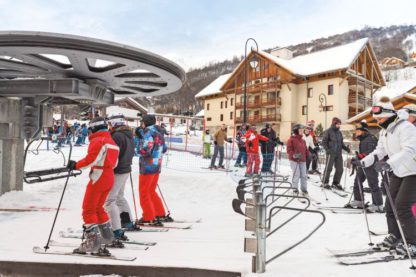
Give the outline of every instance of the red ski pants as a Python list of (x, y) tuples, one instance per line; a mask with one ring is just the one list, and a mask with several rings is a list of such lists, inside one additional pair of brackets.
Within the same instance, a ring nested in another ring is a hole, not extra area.
[(156, 190), (158, 184), (159, 174), (139, 174), (139, 188), (140, 204), (143, 212), (142, 216), (144, 221), (155, 220), (156, 216), (165, 216), (165, 210), (161, 199), (157, 193)]
[[(250, 173), (258, 174), (260, 165), (260, 157), (258, 153), (247, 153), (248, 157), (246, 170), (246, 174), (252, 174)], [(252, 169), (253, 165), (254, 162), (254, 170)]]
[(108, 215), (103, 206), (112, 187), (114, 182), (114, 174), (113, 170), (104, 170), (102, 174), (98, 180), (94, 183), (90, 180), (88, 184), (85, 192), (84, 197), (82, 208), (82, 216), (85, 224), (101, 224), (106, 223), (109, 219)]

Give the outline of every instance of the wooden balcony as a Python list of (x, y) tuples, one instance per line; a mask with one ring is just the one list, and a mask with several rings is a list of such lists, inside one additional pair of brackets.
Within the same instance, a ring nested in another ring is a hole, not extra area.
[[(260, 83), (251, 85), (247, 85), (247, 93), (256, 93), (266, 91), (270, 91), (279, 90), (281, 89), (281, 85), (280, 81), (269, 81), (271, 82)], [(237, 94), (243, 94), (244, 92), (244, 84), (242, 84), (242, 86), (235, 89), (230, 89), (225, 92), (234, 92)]]
[(349, 106), (355, 108), (357, 105), (359, 109), (360, 108), (369, 107), (372, 105), (372, 102), (370, 98), (367, 98), (362, 95), (358, 95), (358, 99), (356, 94), (354, 93), (350, 93), (348, 99)]
[[(266, 106), (273, 106), (280, 107), (281, 105), (281, 98), (279, 97), (275, 98), (263, 99), (260, 100), (262, 101), (248, 101), (247, 103), (247, 107), (248, 109), (265, 107)], [(237, 110), (238, 109), (242, 109), (244, 108), (244, 104), (245, 103), (237, 101), (235, 106)]]
[[(279, 112), (278, 114), (260, 115), (248, 116), (247, 120), (249, 124), (256, 124), (261, 123), (274, 122), (281, 121), (281, 115)], [(236, 119), (236, 123), (243, 123), (243, 117), (237, 117)]]

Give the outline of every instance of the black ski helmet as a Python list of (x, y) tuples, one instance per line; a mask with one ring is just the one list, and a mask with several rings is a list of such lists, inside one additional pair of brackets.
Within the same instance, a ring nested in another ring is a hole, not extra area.
[(301, 124), (297, 124), (292, 127), (292, 131), (294, 134), (298, 134), (299, 129), (304, 129), (305, 127), (305, 126)]
[(145, 127), (146, 127), (156, 124), (156, 119), (155, 115), (149, 114), (143, 116), (142, 121), (144, 123)]
[(90, 129), (92, 133), (94, 133), (100, 130), (107, 130), (108, 128), (108, 126), (106, 118), (102, 117), (94, 117), (89, 123), (89, 129)]

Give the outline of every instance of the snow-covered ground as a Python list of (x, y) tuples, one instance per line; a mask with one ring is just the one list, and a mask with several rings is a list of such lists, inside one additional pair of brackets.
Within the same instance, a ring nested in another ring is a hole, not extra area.
[[(243, 248), (244, 237), (251, 237), (250, 233), (244, 231), (244, 218), (232, 211), (231, 202), (235, 197), (236, 180), (243, 174), (242, 170), (233, 172), (210, 171), (202, 168), (210, 162), (190, 153), (171, 151), (167, 157), (159, 183), (174, 218), (183, 219), (202, 218), (202, 222), (195, 224), (191, 230), (171, 230), (165, 233), (128, 233), (131, 239), (146, 241), (154, 241), (159, 243), (148, 251), (126, 250), (111, 250), (124, 256), (137, 256), (137, 260), (133, 262), (113, 261), (66, 256), (40, 255), (32, 253), (32, 246), (45, 246), (55, 212), (0, 213), (0, 260), (38, 261), (76, 263), (104, 263), (162, 266), (180, 266), (200, 268), (218, 269), (242, 272), (244, 276), (258, 276), (251, 272), (251, 254), (244, 253)], [(368, 239), (363, 214), (334, 214), (326, 212), (326, 224), (307, 241), (268, 265), (266, 273), (260, 276), (379, 276), (415, 276), (409, 269), (409, 261), (404, 261), (358, 266), (348, 266), (339, 265), (326, 249), (347, 249), (367, 247)], [(66, 179), (59, 179), (51, 182), (25, 185), (23, 191), (7, 193), (0, 197), (0, 208), (11, 208), (33, 206), (56, 207)], [(69, 180), (62, 206), (52, 239), (69, 242), (80, 242), (76, 240), (58, 238), (58, 232), (69, 227), (76, 229), (81, 227), (81, 204), (88, 176), (86, 171), (80, 176)], [(312, 214), (302, 214), (267, 240), (267, 258), (271, 257), (302, 238), (318, 224), (320, 217)], [(41, 152), (38, 156), (30, 155), (27, 168), (35, 169), (62, 166), (61, 157), (51, 152)], [(328, 192), (329, 202), (325, 203), (324, 196), (318, 187), (313, 186), (311, 181), (309, 191), (312, 197), (322, 200), (325, 205), (343, 205), (347, 200)], [(373, 214), (369, 216), (370, 228), (376, 231), (386, 231), (385, 215)], [(294, 213), (283, 211), (273, 219), (273, 227), (290, 217)], [(133, 175), (135, 194), (137, 198), (138, 161), (135, 157)], [(86, 153), (86, 147), (74, 148), (73, 159), (79, 159)], [(280, 169), (282, 173), (290, 173), (286, 161), (282, 161)], [(127, 199), (132, 200), (129, 182), (126, 188)], [(352, 185), (352, 179), (347, 177), (347, 189)], [(294, 206), (301, 207), (301, 203), (295, 201)], [(380, 241), (382, 237), (376, 237), (373, 241)]]

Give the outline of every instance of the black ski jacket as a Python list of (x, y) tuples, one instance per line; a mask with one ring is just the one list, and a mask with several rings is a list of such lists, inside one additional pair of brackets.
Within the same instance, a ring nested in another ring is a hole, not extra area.
[(122, 174), (131, 172), (131, 166), (135, 151), (134, 150), (134, 142), (133, 133), (128, 126), (120, 126), (111, 132), (111, 136), (117, 145), (120, 149), (119, 153), (118, 164), (114, 171), (115, 174)]
[(376, 146), (377, 146), (378, 140), (374, 135), (370, 134), (365, 134), (367, 135), (364, 135), (357, 137), (359, 140), (360, 141), (359, 146), (359, 158), (361, 159), (363, 158), (375, 150)]
[(345, 145), (343, 141), (343, 137), (341, 132), (333, 123), (330, 128), (325, 131), (323, 135), (322, 145), (328, 154), (337, 156), (342, 154), (342, 149), (343, 149), (348, 152), (350, 152), (349, 148)]

